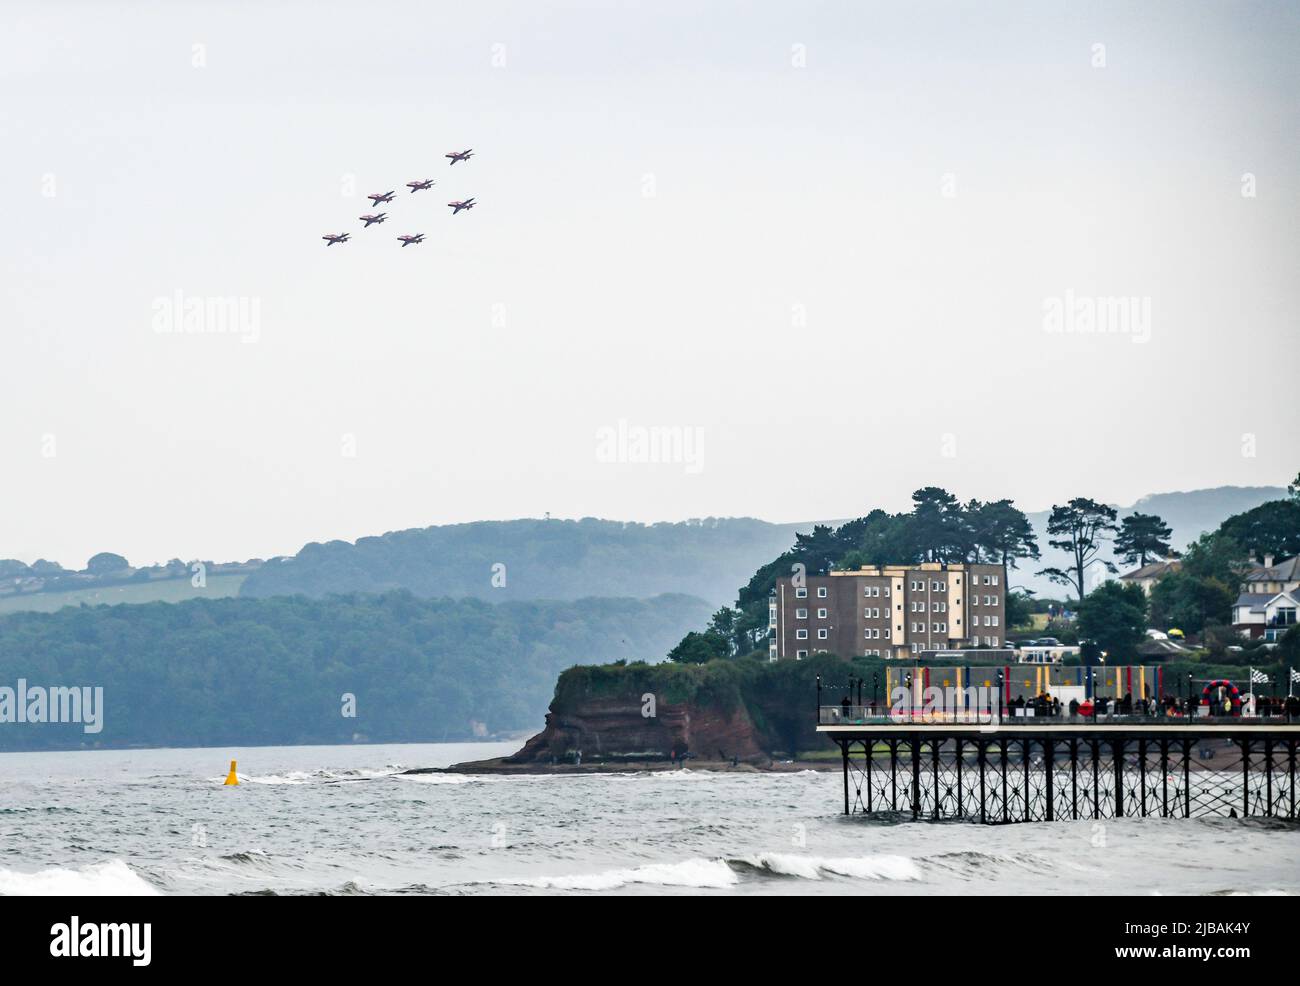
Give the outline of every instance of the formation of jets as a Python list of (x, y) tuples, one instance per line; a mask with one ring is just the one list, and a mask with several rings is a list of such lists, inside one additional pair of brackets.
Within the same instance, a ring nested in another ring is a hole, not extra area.
[[(394, 202), (395, 190), (390, 190), (386, 192), (366, 195), (374, 207)], [(471, 209), (476, 205), (475, 197), (446, 203), (452, 210), (452, 216), (462, 211)], [(365, 228), (385, 222), (387, 218), (387, 212), (377, 212), (360, 216)], [(453, 151), (444, 155), (449, 161), (451, 166), (461, 161), (468, 161), (473, 155), (473, 148), (460, 151)], [(418, 191), (430, 189), (435, 183), (433, 178), (407, 182), (406, 186), (412, 194)], [(330, 233), (322, 237), (328, 246), (349, 242), (350, 233)], [(397, 237), (403, 247), (422, 243), (425, 237), (424, 233), (402, 235)]]

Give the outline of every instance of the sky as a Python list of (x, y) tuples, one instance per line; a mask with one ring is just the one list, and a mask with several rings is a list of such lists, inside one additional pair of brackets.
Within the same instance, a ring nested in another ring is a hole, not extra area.
[[(365, 3), (0, 3), (0, 157), (3, 500), (0, 556), (81, 566), (95, 551), (114, 550), (138, 565), (179, 557), (230, 560), (295, 553), (304, 543), (482, 519), (591, 516), (648, 522), (723, 515), (795, 522), (906, 508), (914, 488), (940, 484), (964, 499), (1009, 497), (1030, 511), (1079, 495), (1126, 505), (1149, 493), (1227, 485), (1285, 485), (1300, 469), (1297, 245), (1300, 241), (1300, 7), (1271, 3)], [(367, 193), (397, 190), (386, 224), (361, 229)], [(455, 216), (443, 203), (473, 195), (479, 206)], [(473, 147), (473, 159), (450, 167), (443, 153)], [(396, 235), (422, 232), (426, 242), (403, 249)], [(351, 242), (327, 247), (321, 236), (346, 230)], [(428, 177), (434, 188), (410, 194), (404, 183)]]

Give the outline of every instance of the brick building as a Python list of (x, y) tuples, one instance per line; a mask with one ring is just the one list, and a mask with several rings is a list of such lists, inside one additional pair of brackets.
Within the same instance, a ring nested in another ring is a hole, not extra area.
[(804, 585), (796, 585), (794, 576), (779, 578), (769, 600), (769, 660), (801, 659), (820, 650), (848, 657), (863, 655), (911, 659), (926, 651), (976, 648), (985, 649), (1005, 647), (1005, 613), (1006, 569), (1001, 564), (926, 563), (908, 566), (877, 566), (804, 578)]

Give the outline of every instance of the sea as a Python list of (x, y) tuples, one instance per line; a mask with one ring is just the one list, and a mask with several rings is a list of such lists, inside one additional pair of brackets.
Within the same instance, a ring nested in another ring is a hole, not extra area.
[[(381, 745), (17, 753), (0, 754), (0, 895), (606, 895), (655, 894), (1078, 895), (1293, 894), (1300, 890), (1300, 825), (1278, 820), (1219, 818), (1195, 820), (1132, 819), (983, 826), (973, 823), (842, 816), (842, 776), (837, 772), (733, 773), (686, 769), (652, 773), (509, 776), (402, 773), (410, 767), (436, 767), (509, 754), (520, 744)], [(224, 785), (231, 758), (238, 759), (239, 786)]]

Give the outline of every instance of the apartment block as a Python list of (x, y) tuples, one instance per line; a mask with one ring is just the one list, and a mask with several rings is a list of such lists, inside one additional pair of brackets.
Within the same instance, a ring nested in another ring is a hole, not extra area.
[(984, 649), (1005, 647), (1005, 617), (1006, 569), (1000, 564), (926, 563), (908, 566), (878, 566), (803, 578), (801, 585), (795, 576), (779, 578), (769, 600), (769, 660), (801, 659), (822, 650), (850, 658), (861, 655), (911, 659), (926, 651), (977, 648)]

